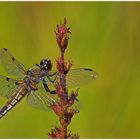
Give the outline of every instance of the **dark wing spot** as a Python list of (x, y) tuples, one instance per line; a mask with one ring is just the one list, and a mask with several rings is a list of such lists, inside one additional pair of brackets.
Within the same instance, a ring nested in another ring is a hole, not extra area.
[(35, 65), (39, 67), (39, 65), (37, 64)]
[(21, 84), (18, 80), (17, 82), (16, 80), (15, 85), (20, 85)]
[(7, 77), (6, 80), (9, 81), (11, 79)]
[(84, 68), (84, 70), (89, 71), (93, 71), (93, 70), (88, 68)]
[(15, 61), (15, 59), (16, 58), (12, 57), (12, 60)]
[(3, 50), (7, 51), (8, 49), (7, 48), (3, 48)]
[(15, 85), (19, 85), (17, 81), (16, 80)]

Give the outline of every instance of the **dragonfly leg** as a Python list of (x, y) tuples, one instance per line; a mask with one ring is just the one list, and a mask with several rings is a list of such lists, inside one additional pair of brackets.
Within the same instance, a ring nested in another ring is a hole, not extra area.
[[(58, 75), (58, 73), (56, 71), (55, 73), (48, 75), (50, 76), (47, 75), (48, 80), (52, 83), (54, 84), (54, 82), (55, 82)], [(52, 80), (50, 77), (54, 76), (55, 74), (55, 78)]]
[(49, 92), (52, 94), (56, 94), (56, 90), (53, 90)]
[(51, 77), (55, 75), (58, 76), (56, 74), (58, 73), (56, 72), (50, 74), (49, 72), (49, 76), (51, 76)]
[(48, 86), (44, 78), (42, 81), (44, 87), (47, 93), (48, 92), (51, 94), (56, 94), (56, 91), (54, 90), (51, 91)]

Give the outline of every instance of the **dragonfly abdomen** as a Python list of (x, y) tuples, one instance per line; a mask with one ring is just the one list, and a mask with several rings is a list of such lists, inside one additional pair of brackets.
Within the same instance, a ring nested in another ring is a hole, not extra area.
[(24, 97), (27, 93), (27, 90), (25, 86), (21, 86), (18, 88), (17, 89), (9, 101), (8, 100), (5, 106), (3, 106), (3, 107), (0, 111), (0, 119), (9, 111)]

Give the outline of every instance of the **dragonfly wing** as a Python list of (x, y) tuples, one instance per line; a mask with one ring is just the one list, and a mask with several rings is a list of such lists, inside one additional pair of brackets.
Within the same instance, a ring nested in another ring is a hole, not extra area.
[(15, 89), (16, 89), (18, 85), (16, 83), (17, 80), (3, 76), (0, 76), (0, 96), (1, 96), (9, 98), (12, 94)]
[(20, 76), (25, 74), (26, 72), (26, 70), (23, 64), (22, 64), (12, 56), (10, 52), (9, 53), (8, 49), (4, 48), (0, 50), (0, 60), (2, 64), (3, 65), (6, 72), (11, 75), (17, 76), (21, 75)]
[[(66, 76), (66, 83), (68, 88), (80, 87), (79, 86), (82, 86), (91, 82), (92, 81), (98, 78), (98, 74), (93, 70), (88, 68), (71, 69)], [(49, 86), (54, 86), (55, 83), (59, 80), (59, 72), (56, 71), (52, 71), (49, 73), (51, 81), (49, 79), (47, 76), (45, 79), (46, 80)], [(53, 82), (50, 82), (53, 81)]]
[(98, 77), (97, 73), (93, 70), (88, 68), (80, 68), (78, 69), (74, 69), (70, 70), (66, 76), (66, 81), (67, 87), (71, 88), (76, 87), (78, 87), (86, 84), (94, 80)]
[(44, 92), (46, 91), (42, 88), (43, 89), (39, 88), (41, 89), (38, 88), (38, 90), (32, 92), (28, 95), (27, 99), (27, 103), (33, 107), (38, 109), (48, 111), (49, 110), (49, 106), (56, 103), (55, 101), (56, 100), (49, 96), (50, 93)]

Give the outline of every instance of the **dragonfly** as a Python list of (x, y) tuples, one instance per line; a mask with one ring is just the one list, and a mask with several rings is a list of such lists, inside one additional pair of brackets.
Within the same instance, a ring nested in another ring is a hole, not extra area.
[[(49, 106), (52, 104), (56, 104), (56, 98), (54, 98), (55, 90), (51, 90), (50, 87), (54, 86), (54, 84), (58, 81), (59, 77), (59, 72), (56, 70), (52, 70), (52, 63), (50, 59), (42, 59), (39, 64), (37, 64), (32, 67), (28, 69), (20, 62), (16, 59), (15, 59), (7, 48), (4, 48), (0, 49), (0, 61), (4, 68), (4, 70), (8, 73), (6, 74), (12, 75), (9, 77), (0, 75), (0, 96), (5, 96), (8, 100), (5, 104), (0, 110), (0, 118), (1, 118), (7, 114), (10, 110), (26, 96), (28, 104), (38, 109), (48, 110)], [(71, 88), (80, 86), (88, 83), (93, 80), (97, 78), (97, 74), (94, 70), (87, 68), (79, 68), (77, 69), (71, 69), (66, 76), (66, 83), (68, 88)]]

